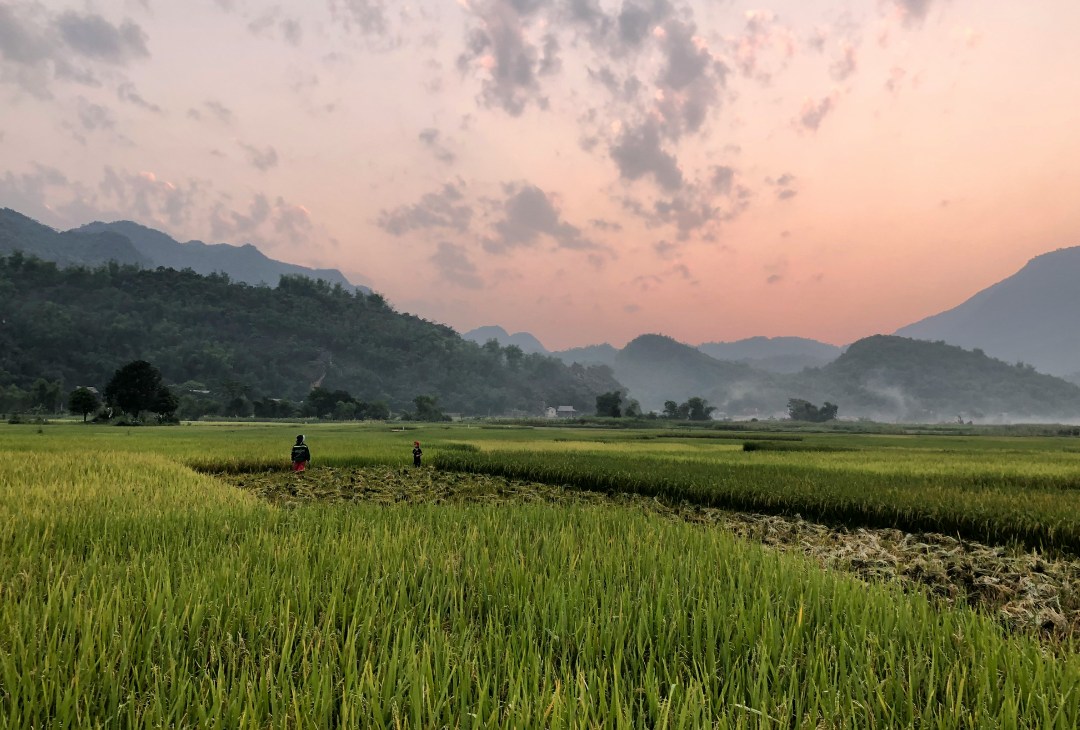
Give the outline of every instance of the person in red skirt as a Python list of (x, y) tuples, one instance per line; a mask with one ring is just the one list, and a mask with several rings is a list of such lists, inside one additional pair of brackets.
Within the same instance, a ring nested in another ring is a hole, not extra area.
[(292, 447), (291, 456), (294, 472), (304, 472), (311, 458), (310, 451), (304, 440), (304, 435), (297, 435), (295, 445)]

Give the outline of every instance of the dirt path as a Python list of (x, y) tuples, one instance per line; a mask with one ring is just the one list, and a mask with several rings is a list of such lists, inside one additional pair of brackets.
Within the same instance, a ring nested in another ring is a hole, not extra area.
[(266, 472), (221, 477), (226, 481), (284, 507), (313, 502), (437, 503), (478, 503), (495, 504), (534, 503), (616, 505), (641, 509), (665, 517), (727, 529), (741, 537), (786, 552), (800, 552), (815, 559), (822, 567), (849, 572), (869, 581), (897, 581), (907, 588), (925, 590), (948, 604), (965, 603), (996, 617), (1010, 630), (1036, 634), (1052, 641), (1080, 640), (1080, 559), (1065, 556), (1055, 558), (1011, 548), (990, 546), (933, 533), (907, 533), (893, 529), (844, 528), (824, 525), (793, 517), (732, 512), (683, 504), (667, 504), (639, 495), (595, 493), (496, 477), (421, 469), (371, 468), (315, 468), (300, 476), (287, 472)]

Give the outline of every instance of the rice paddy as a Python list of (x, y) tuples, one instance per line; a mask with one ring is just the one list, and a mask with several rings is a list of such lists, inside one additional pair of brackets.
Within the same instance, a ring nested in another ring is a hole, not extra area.
[[(746, 451), (733, 439), (651, 438), (651, 432), (431, 427), (402, 432), (351, 426), (305, 426), (315, 467), (301, 476), (284, 471), (295, 425), (119, 429), (60, 426), (0, 428), (14, 460), (0, 475), (0, 721), (3, 727), (871, 727), (1075, 727), (1080, 725), (1080, 656), (1075, 636), (1078, 451), (1076, 439), (1012, 439), (803, 436), (804, 451)], [(965, 510), (979, 514), (958, 536), (933, 530)], [(413, 439), (424, 442), (426, 466), (407, 469)], [(741, 512), (739, 485), (767, 509)], [(843, 498), (845, 510), (810, 509)]]

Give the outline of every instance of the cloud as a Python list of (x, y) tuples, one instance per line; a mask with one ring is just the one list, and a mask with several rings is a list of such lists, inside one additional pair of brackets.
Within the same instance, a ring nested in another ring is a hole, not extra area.
[(364, 35), (383, 36), (388, 32), (389, 26), (386, 9), (386, 3), (382, 0), (329, 0), (329, 8), (333, 19), (341, 23), (348, 32), (355, 28)]
[(438, 245), (437, 251), (428, 260), (434, 265), (441, 278), (451, 283), (470, 289), (479, 289), (484, 286), (484, 282), (478, 274), (475, 265), (469, 260), (465, 247), (442, 240)]
[(902, 84), (908, 74), (906, 70), (900, 67), (893, 67), (890, 71), (889, 77), (885, 83), (885, 87), (890, 93), (897, 94), (900, 90)]
[(418, 137), (423, 144), (434, 156), (437, 160), (446, 164), (452, 164), (456, 159), (456, 155), (440, 142), (440, 134), (439, 130), (432, 128), (426, 128), (419, 133)]
[(298, 46), (302, 40), (303, 32), (302, 23), (295, 17), (282, 17), (280, 6), (273, 6), (248, 23), (248, 30), (255, 36), (261, 36), (273, 34), (275, 30), (280, 33), (282, 39), (291, 45)]
[(617, 38), (621, 46), (632, 49), (641, 46), (649, 36), (653, 28), (670, 16), (673, 11), (671, 3), (664, 0), (652, 0), (647, 2), (625, 2), (616, 18), (615, 26), (617, 30)]
[(202, 186), (195, 180), (173, 182), (161, 178), (152, 171), (132, 172), (105, 166), (100, 183), (91, 186), (69, 178), (54, 168), (36, 165), (32, 171), (16, 175), (8, 172), (0, 180), (0, 200), (49, 225), (65, 228), (96, 220), (134, 219), (147, 225), (182, 227), (193, 221), (200, 201), (204, 199)]
[(98, 188), (110, 205), (122, 215), (133, 216), (141, 222), (158, 222), (165, 221), (176, 227), (191, 221), (193, 209), (200, 187), (195, 181), (190, 180), (185, 184), (177, 184), (158, 177), (153, 171), (142, 171), (137, 173), (121, 172), (107, 165), (104, 177)]
[(720, 94), (726, 83), (727, 67), (712, 55), (704, 39), (696, 34), (696, 28), (693, 24), (672, 19), (654, 32), (664, 57), (663, 68), (657, 80), (658, 92), (656, 106), (664, 121), (664, 133), (671, 138), (677, 139), (684, 133), (695, 133), (701, 129), (710, 109), (720, 101)]
[(933, 0), (890, 0), (894, 10), (901, 20), (905, 25), (912, 26), (920, 24), (926, 18)]
[(0, 199), (5, 207), (15, 209), (46, 224), (67, 228), (71, 223), (57, 209), (58, 195), (90, 196), (92, 192), (74, 184), (58, 169), (35, 163), (31, 171), (18, 173), (7, 171), (0, 177)]
[(218, 203), (211, 212), (211, 232), (214, 240), (223, 240), (230, 239), (236, 236), (247, 236), (253, 234), (270, 218), (271, 208), (267, 196), (261, 193), (253, 196), (246, 213), (230, 210), (222, 203)]
[(44, 10), (40, 5), (25, 3), (12, 4), (0, 4), (0, 82), (11, 83), (37, 98), (51, 98), (50, 83), (54, 78), (58, 77), (90, 85), (97, 85), (97, 80), (89, 70), (77, 68), (65, 58), (66, 50), (47, 17), (41, 17)]
[(784, 173), (778, 178), (774, 179), (770, 177), (765, 179), (766, 184), (774, 188), (775, 195), (778, 200), (783, 201), (789, 200), (797, 196), (798, 192), (795, 188), (795, 184), (796, 180), (795, 176), (789, 173)]
[(805, 100), (795, 124), (805, 129), (815, 131), (819, 128), (823, 120), (833, 109), (836, 103), (836, 93), (816, 101), (809, 98)]
[(726, 166), (713, 166), (710, 181), (711, 188), (716, 192), (725, 195), (731, 193), (735, 172), (733, 168)]
[(528, 38), (527, 16), (536, 11), (541, 3), (518, 0), (487, 0), (472, 8), (479, 25), (469, 30), (465, 43), (466, 49), (458, 58), (457, 64), (460, 71), (479, 70), (482, 75), (480, 100), (487, 107), (501, 109), (512, 116), (520, 116), (531, 101), (546, 109), (549, 101), (540, 91), (539, 77), (556, 73), (561, 66), (559, 41), (552, 32), (543, 33), (538, 42)]
[(304, 206), (291, 203), (279, 195), (272, 201), (265, 193), (257, 193), (252, 196), (246, 212), (231, 210), (222, 201), (215, 204), (210, 214), (210, 230), (214, 239), (236, 244), (252, 241), (258, 244), (263, 251), (282, 247), (282, 241), (294, 247), (309, 244), (315, 228), (309, 212)]
[(797, 45), (794, 34), (779, 23), (777, 14), (768, 10), (750, 10), (745, 13), (746, 22), (742, 34), (731, 41), (732, 51), (736, 66), (743, 75), (768, 83), (774, 74), (786, 68), (793, 56)]
[(55, 22), (61, 36), (68, 46), (82, 55), (116, 65), (122, 65), (133, 59), (149, 57), (149, 51), (146, 44), (147, 36), (140, 26), (128, 19), (116, 27), (98, 14), (80, 14), (73, 11), (69, 11), (60, 15)]
[(310, 213), (307, 208), (301, 205), (287, 203), (280, 195), (276, 200), (274, 206), (273, 224), (275, 232), (294, 244), (301, 244), (308, 240), (313, 229)]
[(780, 283), (785, 280), (789, 267), (789, 262), (786, 256), (781, 256), (773, 261), (764, 265), (763, 268), (768, 275), (765, 280), (766, 284), (771, 285)]
[(559, 248), (576, 249), (599, 249), (599, 245), (584, 237), (578, 228), (562, 220), (561, 214), (547, 194), (536, 186), (526, 183), (511, 183), (503, 186), (507, 197), (500, 205), (502, 218), (494, 224), (495, 237), (484, 238), (484, 246), (488, 251), (503, 252), (512, 248), (532, 246), (542, 237), (550, 238)]
[(636, 128), (626, 127), (618, 140), (610, 149), (610, 154), (619, 169), (620, 175), (625, 180), (634, 181), (647, 176), (652, 178), (664, 190), (671, 191), (679, 189), (683, 184), (683, 175), (675, 157), (662, 149), (659, 129), (656, 124), (647, 122)]
[(117, 89), (117, 96), (120, 100), (134, 105), (145, 110), (157, 113), (163, 112), (162, 108), (156, 104), (149, 102), (140, 95), (133, 83), (129, 82), (122, 82)]
[(276, 166), (278, 162), (278, 154), (274, 147), (270, 146), (261, 149), (253, 145), (238, 141), (238, 145), (244, 150), (247, 155), (249, 163), (260, 171), (264, 172)]
[(376, 224), (385, 231), (395, 236), (401, 236), (412, 231), (428, 229), (452, 230), (461, 233), (468, 231), (474, 212), (472, 207), (464, 202), (463, 184), (446, 183), (438, 193), (426, 193), (417, 204), (398, 207), (392, 211), (382, 210)]
[[(223, 124), (230, 125), (234, 122), (234, 116), (233, 111), (219, 101), (213, 100), (208, 100), (203, 103), (203, 108), (219, 122)], [(202, 112), (198, 109), (193, 108), (188, 110), (188, 116), (198, 120), (202, 120)]]
[(115, 121), (111, 112), (106, 108), (98, 104), (90, 102), (80, 95), (77, 100), (78, 106), (77, 113), (81, 124), (85, 130), (92, 131), (110, 129), (115, 128)]
[(618, 232), (623, 230), (623, 225), (617, 222), (594, 218), (589, 220), (589, 224), (598, 230), (613, 232)]
[(834, 79), (841, 81), (845, 80), (851, 76), (857, 69), (857, 49), (852, 43), (844, 41), (841, 46), (841, 56), (834, 62), (830, 68), (830, 73)]
[(34, 65), (50, 59), (54, 51), (54, 45), (25, 15), (28, 9), (28, 4), (0, 4), (0, 57), (12, 62), (25, 65)]

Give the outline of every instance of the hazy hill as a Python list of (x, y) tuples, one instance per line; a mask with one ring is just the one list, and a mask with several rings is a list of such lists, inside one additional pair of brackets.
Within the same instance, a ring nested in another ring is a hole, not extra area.
[(483, 326), (462, 334), (463, 339), (482, 344), (494, 338), (503, 347), (514, 345), (520, 348), (525, 354), (548, 354), (547, 350), (537, 338), (528, 332), (521, 332), (510, 335), (500, 326)]
[[(164, 233), (130, 221), (119, 221), (111, 223), (94, 222), (74, 229), (71, 233), (80, 235), (110, 233), (126, 237), (140, 254), (151, 262), (151, 267), (161, 266), (180, 270), (189, 268), (199, 274), (226, 273), (232, 280), (255, 285), (276, 286), (281, 275), (299, 275), (315, 279), (320, 279), (352, 289), (352, 285), (341, 272), (335, 269), (316, 269), (278, 261), (266, 256), (251, 244), (235, 245), (225, 243), (209, 244), (196, 240), (180, 243)], [(359, 290), (369, 293), (367, 287), (357, 286)]]
[(844, 351), (840, 347), (810, 339), (797, 337), (762, 337), (758, 336), (731, 342), (707, 342), (698, 346), (699, 350), (716, 359), (742, 362), (767, 371), (781, 373), (794, 373), (808, 367), (820, 367), (836, 359)]
[(578, 347), (551, 353), (569, 365), (575, 362), (585, 365), (590, 364), (601, 364), (613, 367), (619, 350), (608, 343)]
[(861, 416), (875, 419), (934, 422), (954, 420), (958, 417), (979, 421), (1080, 421), (1080, 387), (1055, 377), (1036, 372), (1031, 366), (1011, 364), (989, 357), (982, 353), (939, 342), (929, 342), (893, 336), (878, 335), (855, 342), (835, 361), (820, 369), (793, 376), (788, 387), (793, 396), (819, 403), (826, 400), (839, 404), (841, 417)]
[(96, 265), (112, 260), (119, 263), (147, 267), (153, 266), (152, 260), (141, 254), (127, 238), (112, 232), (100, 232), (85, 236), (59, 232), (13, 210), (0, 208), (0, 255), (6, 255), (20, 250), (46, 260), (53, 261), (62, 266), (81, 265)]
[(444, 411), (496, 415), (514, 411), (539, 415), (545, 406), (569, 405), (591, 414), (597, 394), (620, 388), (607, 367), (568, 367), (554, 358), (483, 347), (460, 338), (451, 328), (395, 311), (377, 294), (367, 295), (298, 276), (284, 276), (276, 288), (233, 283), (227, 277), (166, 269), (147, 270), (113, 264), (92, 270), (79, 267), (64, 268), (19, 254), (0, 259), (0, 387), (15, 385), (26, 389), (38, 378), (61, 381), (65, 391), (81, 384), (103, 388), (115, 370), (131, 360), (146, 359), (161, 369), (168, 382), (197, 381), (213, 392), (245, 393), (248, 397), (303, 399), (316, 384), (328, 390), (342, 389), (367, 402), (384, 401), (394, 410), (410, 409), (416, 395), (435, 395)]
[(162, 232), (128, 221), (109, 223), (96, 222), (65, 232), (59, 232), (13, 210), (0, 208), (0, 256), (19, 251), (62, 266), (82, 265), (94, 267), (114, 261), (120, 264), (149, 268), (165, 267), (180, 270), (187, 268), (201, 274), (224, 273), (235, 281), (256, 285), (276, 286), (281, 275), (299, 275), (370, 293), (366, 287), (352, 285), (337, 269), (315, 269), (281, 262), (268, 258), (252, 245), (206, 244), (199, 241), (180, 243)]
[(1034, 365), (1038, 370), (1058, 375), (1067, 375), (1080, 371), (1080, 327), (1076, 324), (1080, 309), (1080, 247), (1071, 247), (1034, 257), (1016, 274), (980, 292), (956, 307), (897, 330), (896, 335), (932, 341), (942, 341), (968, 348), (980, 348), (990, 355), (1011, 362), (1021, 361)]
[(773, 375), (744, 364), (717, 360), (694, 348), (666, 336), (652, 334), (640, 336), (629, 343), (615, 356), (614, 370), (616, 379), (628, 388), (630, 397), (637, 399), (645, 411), (662, 410), (665, 400), (681, 402), (698, 395), (705, 398), (720, 411), (732, 415), (758, 414), (763, 403), (787, 402), (776, 388)]
[(769, 373), (744, 363), (716, 360), (690, 346), (659, 335), (645, 335), (631, 342), (615, 356), (614, 375), (647, 410), (661, 410), (666, 399), (681, 402), (692, 396), (702, 396), (722, 414), (732, 418), (759, 417), (785, 417), (789, 398), (802, 398), (821, 406), (826, 400), (839, 405), (841, 418), (866, 418), (885, 421), (946, 422), (961, 418), (983, 422), (1052, 421), (1080, 421), (1080, 386), (1037, 372), (1030, 366), (1019, 366), (954, 346), (883, 335), (866, 338), (855, 343), (830, 364), (792, 374)]

